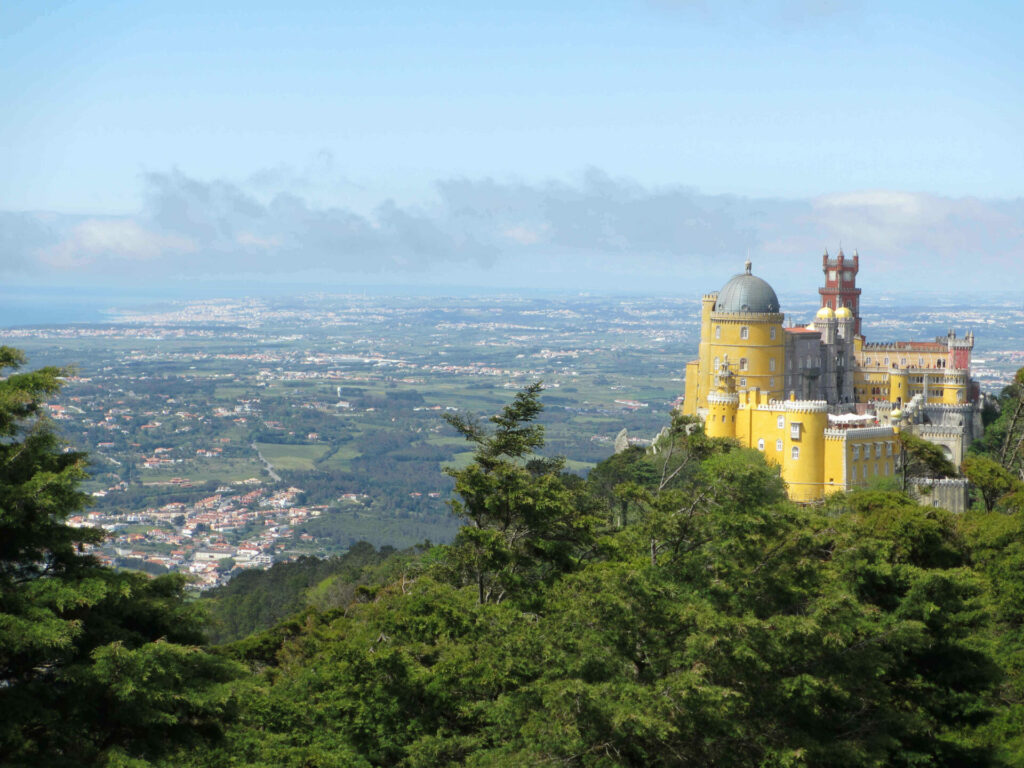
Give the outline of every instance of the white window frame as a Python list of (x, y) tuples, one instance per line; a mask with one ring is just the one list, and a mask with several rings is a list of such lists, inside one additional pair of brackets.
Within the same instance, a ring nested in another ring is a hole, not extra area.
[(791, 422), (790, 427), (790, 440), (801, 440), (802, 422)]
[(780, 452), (783, 450), (784, 444), (782, 439), (777, 439), (776, 442), (776, 451)]
[(740, 331), (740, 338), (745, 340), (749, 338), (749, 326), (741, 326)]
[(762, 453), (765, 449), (765, 441), (763, 438), (758, 440), (758, 445), (757, 443), (758, 450), (762, 451)]
[(799, 460), (800, 452), (799, 446), (793, 446), (791, 452), (791, 456), (792, 460)]
[(777, 415), (777, 428), (781, 429), (785, 427), (785, 419), (784, 415)]

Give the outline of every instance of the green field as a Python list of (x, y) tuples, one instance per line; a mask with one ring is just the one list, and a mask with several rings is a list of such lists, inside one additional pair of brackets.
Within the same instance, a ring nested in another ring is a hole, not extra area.
[(319, 465), (321, 469), (332, 470), (346, 470), (350, 468), (350, 462), (361, 455), (354, 445), (350, 444), (344, 444), (331, 456)]
[(475, 455), (475, 451), (464, 451), (455, 454), (452, 460), (441, 462), (441, 467), (444, 468), (463, 469), (471, 464)]
[(185, 478), (194, 483), (213, 481), (228, 483), (261, 476), (264, 469), (263, 465), (255, 459), (218, 459), (189, 460), (169, 468), (149, 470), (145, 469), (139, 470), (140, 481), (144, 483), (166, 482), (175, 477)]
[(293, 445), (266, 443), (255, 443), (262, 455), (275, 469), (292, 470), (311, 470), (315, 467), (314, 462), (325, 454), (330, 447), (326, 445), (314, 444), (301, 444)]

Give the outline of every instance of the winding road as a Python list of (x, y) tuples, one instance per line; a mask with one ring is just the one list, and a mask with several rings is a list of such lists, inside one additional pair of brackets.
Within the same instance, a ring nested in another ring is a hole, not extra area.
[(276, 472), (273, 466), (265, 458), (260, 451), (256, 443), (255, 442), (250, 445), (256, 453), (259, 459), (265, 466), (272, 479), (276, 482), (281, 482), (281, 477)]

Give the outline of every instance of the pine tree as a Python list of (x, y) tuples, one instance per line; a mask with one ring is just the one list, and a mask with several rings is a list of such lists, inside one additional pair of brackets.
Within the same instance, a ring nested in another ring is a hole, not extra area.
[[(79, 489), (86, 467), (86, 456), (64, 445), (43, 412), (43, 400), (58, 391), (63, 370), (50, 367), (0, 378), (0, 753), (7, 764), (89, 765), (159, 756), (176, 744), (185, 744), (217, 735), (219, 719), (228, 713), (230, 701), (215, 685), (233, 675), (235, 667), (195, 647), (202, 640), (200, 615), (183, 601), (184, 578), (174, 575), (151, 580), (142, 574), (118, 573), (102, 566), (85, 548), (102, 540), (102, 530), (67, 525), (68, 516), (83, 509), (90, 498)], [(25, 361), (20, 351), (0, 346), (0, 372), (18, 369)]]

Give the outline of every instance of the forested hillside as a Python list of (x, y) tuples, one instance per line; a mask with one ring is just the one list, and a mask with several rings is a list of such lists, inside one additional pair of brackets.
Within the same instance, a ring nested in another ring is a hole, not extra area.
[(398, 559), (394, 547), (382, 547), (379, 551), (365, 541), (355, 544), (344, 556), (323, 558), (305, 556), (293, 561), (279, 563), (266, 571), (254, 569), (242, 571), (226, 584), (203, 593), (205, 605), (208, 609), (207, 639), (216, 643), (240, 639), (256, 631), (269, 628), (278, 621), (306, 607), (321, 607), (326, 603), (333, 605), (345, 604), (352, 600), (359, 586), (385, 577), (386, 572), (374, 567), (392, 558), (389, 567), (394, 567)]
[(343, 560), (298, 563), (229, 585), (209, 600), (220, 638), (300, 609), (268, 629), (224, 645), (201, 647), (195, 605), (181, 602), (180, 581), (105, 572), (74, 549), (95, 534), (65, 528), (60, 521), (84, 501), (75, 491), (78, 455), (63, 453), (33, 415), (35, 404), (57, 384), (53, 370), (1, 382), (3, 552), (1, 751), (14, 764), (205, 766), (497, 766), (555, 764), (589, 766), (943, 766), (1024, 765), (1024, 636), (1024, 523), (1016, 449), (1024, 431), (1019, 387), (1007, 391), (987, 443), (964, 468), (980, 491), (974, 511), (960, 517), (919, 504), (898, 491), (875, 488), (831, 497), (822, 508), (789, 504), (777, 471), (757, 452), (705, 436), (699, 424), (676, 416), (653, 451), (627, 450), (599, 465), (586, 479), (564, 472), (560, 461), (534, 458), (543, 442), (541, 387), (529, 386), (491, 420), (449, 419), (475, 452), (469, 465), (453, 470), (455, 510), (465, 522), (452, 545), (398, 554), (359, 546)]

